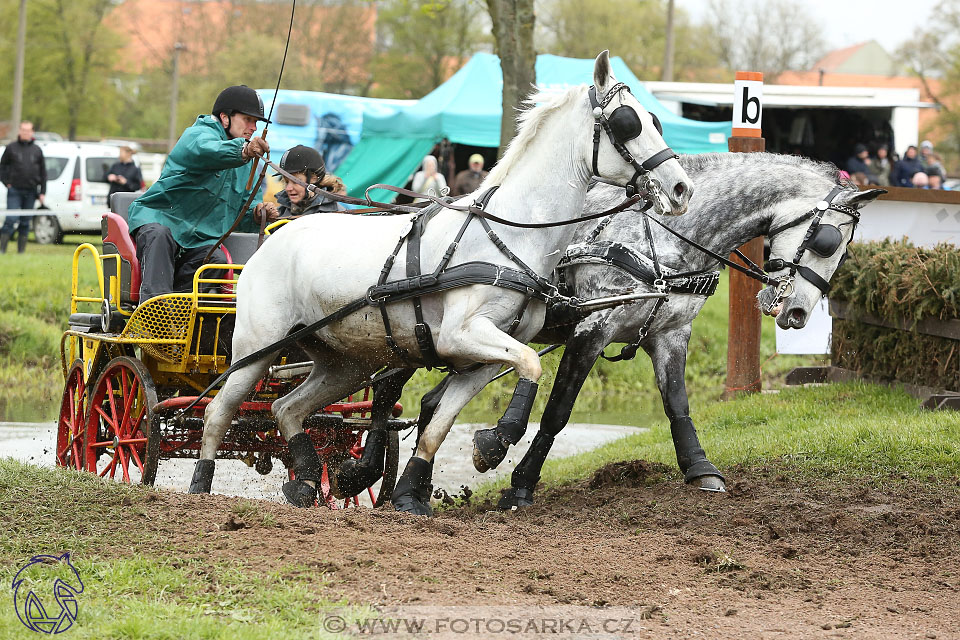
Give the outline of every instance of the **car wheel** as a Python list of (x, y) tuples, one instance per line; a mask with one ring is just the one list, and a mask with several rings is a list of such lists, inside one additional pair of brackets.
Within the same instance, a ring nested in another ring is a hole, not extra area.
[(63, 235), (56, 217), (47, 215), (34, 217), (34, 233), (36, 242), (40, 244), (57, 244), (61, 243)]

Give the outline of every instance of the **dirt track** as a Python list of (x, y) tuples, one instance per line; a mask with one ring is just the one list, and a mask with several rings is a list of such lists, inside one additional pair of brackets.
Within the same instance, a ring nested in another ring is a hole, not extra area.
[[(337, 512), (322, 509), (306, 512), (264, 501), (256, 514), (238, 522), (233, 510), (237, 499), (161, 492), (145, 502), (144, 526), (157, 531), (156, 539), (182, 549), (182, 555), (222, 561), (242, 560), (253, 568), (267, 570), (302, 562), (329, 576), (328, 596), (344, 595), (350, 602), (380, 605), (630, 606), (643, 612), (630, 637), (787, 638), (960, 638), (960, 482), (924, 483), (899, 478), (840, 483), (824, 480), (800, 480), (779, 468), (729, 470), (729, 494), (708, 494), (681, 486), (676, 470), (640, 462), (605, 467), (589, 481), (541, 494), (539, 506), (513, 513), (489, 512), (490, 505), (473, 505), (441, 512), (431, 520), (385, 510)], [(206, 532), (198, 546), (197, 533)]]

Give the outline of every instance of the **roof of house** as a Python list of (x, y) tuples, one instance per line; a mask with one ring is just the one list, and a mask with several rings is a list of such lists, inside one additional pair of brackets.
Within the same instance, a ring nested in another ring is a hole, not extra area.
[(812, 65), (812, 71), (824, 70), (829, 73), (835, 73), (890, 76), (901, 75), (899, 66), (891, 55), (874, 39), (848, 47), (831, 51)]

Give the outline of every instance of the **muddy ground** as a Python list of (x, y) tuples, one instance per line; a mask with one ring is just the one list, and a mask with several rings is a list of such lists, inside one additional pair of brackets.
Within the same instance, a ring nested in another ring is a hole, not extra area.
[[(830, 479), (804, 477), (783, 467), (735, 468), (728, 471), (728, 494), (709, 494), (683, 486), (675, 469), (639, 461), (608, 466), (586, 481), (538, 494), (539, 505), (518, 512), (496, 513), (490, 504), (471, 504), (443, 510), (430, 520), (388, 510), (303, 511), (268, 502), (259, 503), (256, 512), (237, 517), (235, 497), (185, 495), (167, 491), (146, 495), (140, 521), (123, 525), (153, 529), (159, 545), (174, 543), (184, 556), (227, 562), (238, 560), (264, 572), (301, 562), (330, 580), (324, 595), (369, 604), (632, 607), (642, 612), (629, 637), (791, 638), (960, 638), (960, 481), (923, 482), (897, 477), (839, 482)], [(106, 557), (117, 552), (105, 547), (98, 552)], [(216, 580), (215, 575), (198, 575), (198, 580)]]

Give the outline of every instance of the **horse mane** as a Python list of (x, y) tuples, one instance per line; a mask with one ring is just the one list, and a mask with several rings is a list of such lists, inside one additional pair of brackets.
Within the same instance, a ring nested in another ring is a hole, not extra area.
[(833, 163), (820, 161), (800, 156), (762, 152), (758, 153), (708, 153), (692, 155), (680, 155), (680, 164), (685, 170), (697, 172), (719, 167), (728, 167), (738, 163), (746, 169), (764, 168), (769, 169), (783, 168), (807, 171), (831, 180), (836, 180), (838, 176), (838, 168)]
[(520, 158), (527, 149), (546, 120), (550, 115), (564, 108), (575, 100), (581, 98), (586, 85), (580, 85), (569, 89), (561, 94), (540, 90), (523, 101), (526, 107), (521, 111), (518, 117), (518, 133), (510, 142), (506, 151), (502, 157), (490, 171), (487, 177), (488, 185), (501, 184), (506, 175), (520, 162)]

